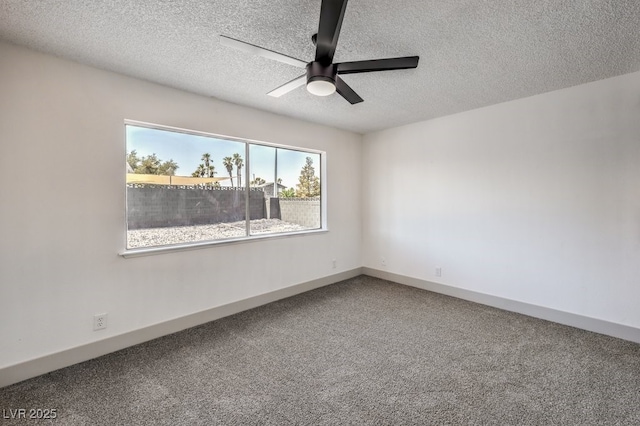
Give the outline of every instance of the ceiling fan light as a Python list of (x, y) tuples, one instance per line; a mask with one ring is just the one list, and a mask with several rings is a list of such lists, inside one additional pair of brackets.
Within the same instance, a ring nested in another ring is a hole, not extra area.
[(336, 90), (335, 84), (328, 79), (322, 78), (318, 78), (314, 79), (310, 79), (307, 84), (307, 90), (312, 94), (318, 96), (327, 96), (333, 94)]

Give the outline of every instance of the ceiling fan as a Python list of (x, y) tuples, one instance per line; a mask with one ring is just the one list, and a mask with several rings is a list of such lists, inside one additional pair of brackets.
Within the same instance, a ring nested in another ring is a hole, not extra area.
[(305, 84), (309, 92), (318, 96), (328, 96), (336, 91), (352, 105), (364, 101), (357, 93), (339, 77), (343, 74), (349, 74), (414, 68), (418, 66), (419, 56), (414, 56), (338, 63), (333, 63), (333, 59), (348, 0), (322, 0), (318, 32), (312, 36), (312, 41), (316, 47), (315, 60), (307, 62), (245, 42), (221, 35), (220, 40), (221, 44), (253, 54), (285, 63), (301, 68), (306, 68), (306, 73), (269, 92), (270, 96), (279, 97)]

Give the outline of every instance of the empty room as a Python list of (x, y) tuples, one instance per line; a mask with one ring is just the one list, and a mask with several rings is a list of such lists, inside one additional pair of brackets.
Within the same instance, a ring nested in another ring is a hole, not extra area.
[(640, 2), (613, 0), (384, 1), (380, 0), (162, 1), (2, 0), (0, 14), (0, 424), (112, 425), (117, 424), (209, 425), (464, 424), (640, 424)]

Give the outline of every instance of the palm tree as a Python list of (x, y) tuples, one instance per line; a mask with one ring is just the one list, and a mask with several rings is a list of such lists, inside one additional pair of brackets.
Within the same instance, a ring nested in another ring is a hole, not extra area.
[(205, 168), (204, 164), (200, 164), (196, 170), (192, 173), (192, 177), (204, 177), (205, 172)]
[(223, 164), (227, 171), (230, 177), (231, 185), (232, 188), (233, 186), (233, 165), (234, 165), (232, 157), (227, 156), (223, 158)]
[(201, 160), (203, 161), (204, 165), (204, 170), (203, 177), (212, 177), (216, 174), (215, 169), (215, 168), (211, 163), (211, 154), (207, 153), (204, 153)]
[(296, 194), (294, 189), (292, 188), (285, 188), (287, 189), (283, 189), (280, 193), (280, 197), (283, 198), (291, 198), (296, 197)]
[(238, 188), (242, 187), (241, 186), (241, 171), (243, 164), (243, 160), (241, 156), (237, 153), (233, 153), (233, 161), (237, 168), (237, 176)]
[(259, 177), (255, 177), (253, 181), (251, 181), (251, 186), (256, 186), (261, 185), (266, 183), (267, 182), (263, 179)]
[(208, 153), (204, 153), (201, 159), (203, 162), (198, 167), (192, 174), (192, 177), (214, 177), (217, 172), (215, 172), (215, 166), (211, 162), (211, 155)]

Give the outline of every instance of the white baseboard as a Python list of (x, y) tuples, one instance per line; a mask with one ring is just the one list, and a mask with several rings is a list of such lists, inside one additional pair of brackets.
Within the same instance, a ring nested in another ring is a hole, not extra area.
[(640, 329), (625, 325), (585, 316), (536, 305), (454, 287), (406, 276), (366, 267), (362, 267), (363, 274), (406, 285), (478, 303), (517, 313), (566, 325), (618, 338), (634, 342), (640, 343)]
[(0, 369), (0, 387), (4, 387), (27, 379), (88, 360), (147, 341), (199, 325), (276, 301), (357, 276), (363, 272), (360, 267), (351, 270), (281, 289), (185, 316), (108, 338), (16, 364)]
[(279, 300), (364, 274), (394, 282), (530, 316), (622, 339), (640, 343), (640, 329), (620, 324), (494, 296), (366, 267), (351, 270), (281, 289), (150, 326), (20, 363), (0, 369), (0, 387), (4, 387), (27, 379), (94, 358), (160, 337)]

